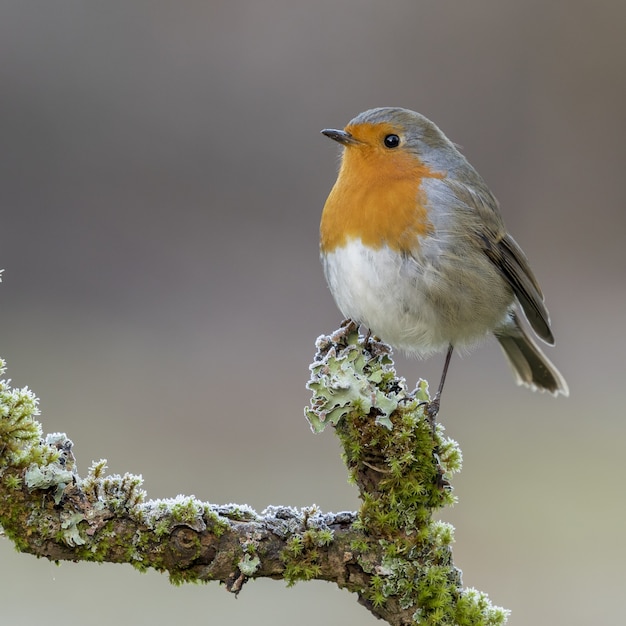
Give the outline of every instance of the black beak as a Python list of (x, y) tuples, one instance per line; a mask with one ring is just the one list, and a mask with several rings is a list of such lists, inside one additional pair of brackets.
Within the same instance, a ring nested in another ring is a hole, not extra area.
[(325, 129), (320, 132), (324, 135), (345, 146), (356, 145), (362, 143), (356, 139), (349, 133), (343, 130), (329, 129)]

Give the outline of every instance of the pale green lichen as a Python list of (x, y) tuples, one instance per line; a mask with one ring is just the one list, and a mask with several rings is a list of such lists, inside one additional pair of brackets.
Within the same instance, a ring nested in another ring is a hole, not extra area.
[(244, 554), (242, 558), (239, 561), (237, 565), (241, 573), (248, 577), (253, 576), (255, 572), (259, 569), (261, 562), (259, 556), (252, 556), (249, 554)]
[(29, 466), (24, 475), (24, 481), (27, 487), (31, 490), (40, 489), (40, 490), (52, 488), (55, 504), (59, 504), (66, 486), (72, 482), (73, 478), (73, 472), (55, 464), (50, 464), (46, 466), (40, 466), (33, 463)]
[[(376, 422), (391, 429), (389, 417), (396, 409), (400, 401), (407, 396), (406, 388), (399, 383), (392, 368), (393, 363), (387, 351), (383, 350), (367, 356), (359, 344), (358, 330), (355, 325), (347, 337), (346, 343), (338, 350), (333, 346), (326, 350), (332, 342), (332, 337), (320, 336), (316, 342), (320, 358), (310, 365), (311, 375), (306, 387), (314, 393), (310, 406), (305, 408), (305, 414), (314, 432), (319, 433), (329, 424), (336, 425), (342, 417), (357, 409), (367, 414), (373, 408), (377, 409)], [(393, 380), (393, 386), (389, 385)]]
[(78, 527), (78, 524), (84, 520), (85, 516), (79, 513), (69, 513), (63, 512), (61, 515), (61, 527), (64, 531), (62, 541), (70, 547), (75, 546), (83, 545), (87, 542), (80, 534)]
[(244, 538), (240, 540), (240, 544), (243, 554), (237, 563), (237, 567), (244, 576), (251, 577), (258, 571), (261, 565), (261, 560), (260, 555), (265, 553), (262, 546), (262, 542), (264, 538), (264, 534), (257, 526), (251, 526), (245, 533)]

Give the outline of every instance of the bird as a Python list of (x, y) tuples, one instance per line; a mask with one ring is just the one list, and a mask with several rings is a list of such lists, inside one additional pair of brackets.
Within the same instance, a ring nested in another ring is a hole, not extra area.
[[(537, 344), (530, 332), (548, 345), (555, 343), (542, 291), (523, 251), (507, 231), (497, 201), (478, 172), (434, 123), (420, 113), (400, 107), (380, 107), (361, 112), (342, 129), (325, 129), (320, 132), (343, 147), (337, 179), (328, 196), (322, 212), (320, 228), (320, 255), (328, 286), (341, 313), (388, 344), (412, 357), (425, 358), (442, 351), (446, 354), (440, 383), (427, 408), (432, 420), (437, 416), (453, 349), (468, 351), (491, 333), (498, 340), (519, 385), (557, 395), (569, 396), (567, 382)], [(522, 323), (520, 310), (531, 328)]]

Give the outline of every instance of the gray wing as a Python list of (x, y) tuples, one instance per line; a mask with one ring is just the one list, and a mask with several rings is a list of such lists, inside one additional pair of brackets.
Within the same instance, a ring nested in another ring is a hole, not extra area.
[(479, 175), (468, 164), (460, 174), (460, 181), (446, 181), (460, 201), (475, 210), (473, 230), (486, 255), (510, 285), (532, 328), (541, 339), (552, 345), (555, 341), (550, 328), (549, 314), (544, 304), (544, 298), (540, 287), (531, 269), (523, 251), (511, 236), (507, 234), (499, 209), (497, 201)]
[(554, 345), (554, 338), (550, 328), (550, 321), (548, 312), (544, 304), (544, 298), (538, 283), (521, 248), (510, 235), (506, 234), (497, 241), (493, 241), (483, 236), (484, 252), (499, 270), (511, 286), (530, 324), (539, 337), (550, 344)]

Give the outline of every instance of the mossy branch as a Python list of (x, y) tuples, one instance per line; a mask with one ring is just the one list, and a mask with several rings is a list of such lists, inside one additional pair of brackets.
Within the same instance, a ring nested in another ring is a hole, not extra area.
[(396, 377), (388, 346), (373, 339), (359, 336), (357, 327), (350, 322), (330, 336), (319, 337), (309, 387), (315, 395), (305, 413), (317, 433), (331, 424), (340, 438), (351, 480), (357, 485), (363, 503), (359, 512), (323, 513), (315, 506), (299, 509), (271, 506), (259, 514), (246, 505), (213, 505), (183, 496), (167, 500), (147, 500), (138, 475), (105, 475), (106, 462), (94, 462), (84, 478), (78, 476), (71, 442), (63, 433), (42, 437), (37, 398), (27, 389), (11, 389), (8, 381), (0, 380), (0, 523), (18, 550), (57, 561), (64, 560), (127, 563), (140, 570), (153, 569), (168, 573), (172, 583), (219, 581), (236, 594), (247, 580), (263, 577), (285, 580), (288, 585), (311, 579), (326, 580), (357, 594), (360, 603), (393, 626), (413, 624), (475, 626), (505, 624), (508, 612), (491, 605), (485, 594), (461, 586), (461, 573), (452, 563), (453, 527), (432, 519), (433, 511), (454, 501), (449, 477), (460, 469), (461, 455), (456, 442), (444, 437), (442, 426), (432, 427), (421, 403), (429, 399), (423, 380), (415, 393), (408, 393), (404, 380)]

